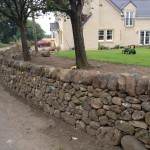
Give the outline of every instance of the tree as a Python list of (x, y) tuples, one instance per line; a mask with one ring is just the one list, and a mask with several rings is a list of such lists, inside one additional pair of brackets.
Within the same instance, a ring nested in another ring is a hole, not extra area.
[[(0, 0), (0, 13), (2, 13), (2, 14), (10, 19), (15, 22), (15, 24), (19, 27), (21, 39), (22, 45), (22, 49), (24, 61), (26, 61), (30, 60), (30, 56), (28, 44), (27, 39), (27, 19), (30, 15), (33, 9), (34, 10), (39, 10), (42, 6), (42, 5), (41, 1), (37, 0)], [(31, 3), (33, 7), (31, 8)]]
[(4, 43), (9, 43), (11, 41), (15, 40), (19, 38), (18, 35), (18, 29), (15, 23), (10, 19), (0, 15), (0, 41)]
[[(33, 33), (33, 29), (32, 28), (33, 24), (31, 20), (28, 20), (27, 23), (27, 36), (28, 40), (34, 40)], [(41, 39), (46, 35), (44, 34), (45, 32), (38, 23), (35, 23), (36, 27), (37, 35), (36, 33), (38, 41), (39, 40)]]
[(47, 3), (47, 11), (58, 11), (62, 13), (64, 13), (70, 17), (73, 31), (73, 35), (74, 39), (75, 48), (76, 62), (77, 68), (82, 69), (80, 68), (84, 69), (88, 68), (89, 64), (88, 65), (85, 49), (84, 39), (83, 35), (82, 20), (82, 14), (84, 3), (88, 1), (82, 0), (45, 0)]

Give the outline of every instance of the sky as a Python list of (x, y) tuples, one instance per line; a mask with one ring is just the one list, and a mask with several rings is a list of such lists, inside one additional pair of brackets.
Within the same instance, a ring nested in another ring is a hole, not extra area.
[(54, 15), (52, 14), (48, 15), (46, 15), (38, 17), (38, 19), (35, 19), (36, 22), (40, 24), (41, 28), (45, 31), (45, 34), (51, 34), (50, 29), (50, 23), (54, 22), (55, 20)]

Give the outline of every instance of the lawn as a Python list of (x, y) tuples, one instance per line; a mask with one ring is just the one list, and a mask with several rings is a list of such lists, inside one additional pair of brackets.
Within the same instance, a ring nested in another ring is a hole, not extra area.
[[(85, 52), (87, 52), (87, 56), (88, 60), (94, 60), (108, 62), (118, 63), (125, 64), (129, 64), (141, 66), (150, 66), (150, 48), (141, 47), (137, 47), (136, 50), (137, 54), (135, 55), (123, 54), (122, 55), (121, 50), (90, 50)], [(62, 51), (56, 54), (58, 56), (68, 58), (74, 59), (75, 57), (75, 53), (72, 49), (72, 51)]]
[(0, 41), (0, 48), (8, 47), (9, 46), (13, 44), (9, 44), (1, 43)]

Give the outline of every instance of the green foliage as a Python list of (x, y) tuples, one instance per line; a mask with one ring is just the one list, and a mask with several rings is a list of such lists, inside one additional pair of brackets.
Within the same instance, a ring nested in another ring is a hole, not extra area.
[(0, 41), (0, 48), (8, 47), (12, 45), (11, 44), (1, 43)]
[(104, 46), (99, 44), (98, 49), (99, 50), (108, 50), (108, 47)]
[(19, 38), (18, 29), (15, 23), (10, 19), (1, 15), (0, 18), (0, 41), (4, 43), (8, 43), (12, 41), (15, 41)]
[[(30, 41), (34, 40), (33, 35), (33, 27), (32, 29), (33, 24), (31, 20), (28, 20), (27, 23), (27, 37), (29, 41)], [(38, 23), (35, 24), (36, 26), (37, 40), (43, 39), (42, 38), (46, 35), (44, 34), (45, 32)]]
[[(118, 63), (125, 64), (129, 64), (143, 66), (150, 66), (150, 60), (149, 62), (150, 56), (150, 49), (148, 48), (142, 47), (138, 47), (140, 48), (136, 48), (137, 55), (122, 55), (122, 54), (121, 50), (102, 50), (100, 51), (96, 50), (86, 51), (88, 59), (90, 60), (94, 60), (107, 62)], [(57, 56), (68, 58), (72, 58), (73, 59), (75, 58), (75, 54), (74, 51), (62, 51), (58, 53), (57, 52)]]

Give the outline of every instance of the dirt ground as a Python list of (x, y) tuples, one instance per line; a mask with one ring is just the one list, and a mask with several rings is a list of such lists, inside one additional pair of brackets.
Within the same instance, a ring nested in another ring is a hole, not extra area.
[[(98, 70), (102, 73), (106, 73), (110, 72), (117, 73), (138, 73), (139, 75), (143, 75), (150, 76), (150, 67), (137, 66), (133, 65), (129, 65), (117, 64), (104, 62), (96, 61), (89, 61), (89, 63), (91, 66), (91, 70)], [(36, 64), (43, 65), (48, 65), (56, 67), (64, 68), (66, 69), (70, 68), (75, 65), (75, 60), (70, 59), (66, 58), (62, 58), (55, 56), (51, 55), (50, 57), (43, 57), (39, 56), (33, 57), (32, 58), (31, 62)]]
[(29, 107), (26, 103), (23, 103), (21, 99), (9, 94), (0, 83), (0, 150), (123, 150), (119, 147), (113, 147), (106, 145), (104, 146), (94, 138), (81, 131), (77, 130), (72, 126), (52, 116), (47, 117), (39, 111), (33, 107)]

